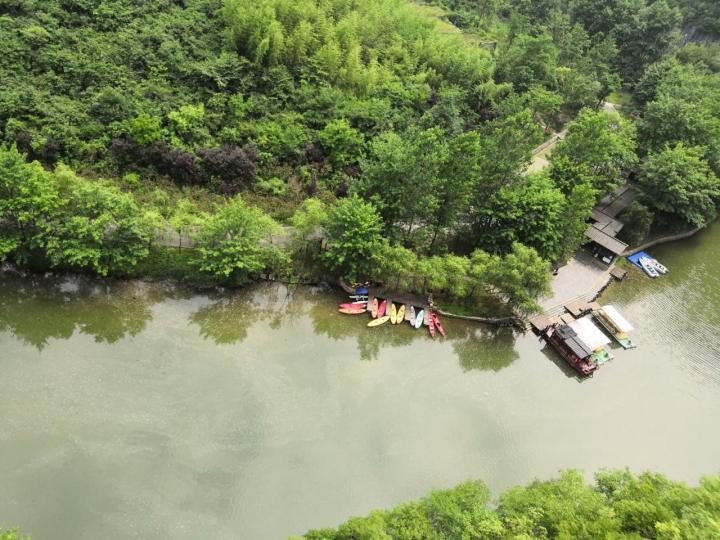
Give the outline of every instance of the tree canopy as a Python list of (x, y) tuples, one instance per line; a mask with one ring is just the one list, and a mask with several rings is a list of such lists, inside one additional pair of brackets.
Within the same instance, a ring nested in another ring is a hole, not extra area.
[(302, 537), (309, 540), (347, 540), (360, 538), (415, 539), (441, 539), (478, 538), (502, 540), (507, 539), (592, 538), (643, 539), (714, 538), (719, 534), (718, 517), (720, 510), (720, 477), (702, 478), (698, 487), (691, 487), (654, 473), (633, 474), (628, 471), (604, 471), (596, 474), (593, 484), (588, 485), (580, 472), (571, 470), (562, 473), (556, 480), (536, 481), (527, 486), (511, 488), (493, 502), (488, 488), (480, 481), (469, 481), (447, 490), (435, 491), (419, 500), (403, 504), (391, 510), (377, 510), (365, 517), (352, 518), (335, 529), (311, 530)]

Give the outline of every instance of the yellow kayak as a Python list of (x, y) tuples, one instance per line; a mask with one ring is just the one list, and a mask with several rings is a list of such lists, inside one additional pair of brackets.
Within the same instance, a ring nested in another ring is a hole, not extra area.
[(391, 303), (390, 316), (390, 320), (391, 324), (396, 324), (397, 322), (397, 311), (396, 307), (394, 303)]
[(405, 318), (406, 307), (403, 303), (397, 311), (396, 324), (399, 324), (403, 322)]
[(373, 327), (381, 325), (389, 321), (391, 317), (387, 315), (380, 318), (371, 320), (367, 325), (369, 327)]

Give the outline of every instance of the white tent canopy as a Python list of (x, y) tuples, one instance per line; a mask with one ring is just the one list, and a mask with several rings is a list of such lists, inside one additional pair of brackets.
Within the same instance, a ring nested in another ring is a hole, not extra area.
[(575, 331), (578, 336), (591, 350), (595, 351), (604, 346), (610, 343), (610, 341), (607, 337), (592, 321), (590, 314), (584, 317), (570, 323), (569, 326)]
[(605, 305), (602, 309), (605, 314), (621, 332), (629, 332), (634, 330), (633, 326), (620, 314), (614, 306), (610, 305)]

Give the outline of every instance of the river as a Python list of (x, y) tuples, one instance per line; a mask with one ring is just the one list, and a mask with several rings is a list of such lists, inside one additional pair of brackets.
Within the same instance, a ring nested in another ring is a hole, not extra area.
[(365, 317), (340, 317), (334, 310), (342, 296), (313, 289), (263, 285), (237, 292), (202, 294), (169, 285), (94, 280), (80, 277), (0, 277), (0, 526), (19, 526), (35, 540), (196, 539), (275, 539), (325, 526), (473, 478), (484, 480), (496, 492), (573, 467), (591, 473), (606, 466), (656, 470), (689, 483), (720, 469), (720, 229), (718, 225), (692, 239), (651, 250), (672, 272), (654, 281), (632, 270), (626, 282), (612, 285), (600, 301), (615, 304), (637, 328), (635, 350), (621, 351), (591, 379), (581, 382), (536, 337), (446, 319), (447, 340), (434, 340), (405, 326), (367, 329)]

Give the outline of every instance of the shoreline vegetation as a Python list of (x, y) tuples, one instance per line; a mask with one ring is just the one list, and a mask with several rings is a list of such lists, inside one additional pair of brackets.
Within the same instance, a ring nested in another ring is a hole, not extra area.
[[(718, 8), (704, 0), (639, 0), (599, 11), (592, 0), (534, 2), (499, 1), (482, 9), (462, 0), (438, 0), (430, 7), (403, 0), (355, 2), (200, 0), (138, 4), (124, 0), (72, 2), (21, 0), (2, 10), (0, 75), (8, 82), (0, 92), (0, 260), (35, 268), (127, 277), (172, 278), (200, 286), (239, 286), (265, 274), (290, 281), (371, 281), (402, 292), (430, 295), (459, 314), (489, 319), (524, 318), (541, 310), (537, 300), (548, 292), (551, 268), (567, 260), (580, 246), (593, 205), (621, 184), (630, 181), (638, 196), (623, 216), (625, 241), (636, 245), (657, 231), (704, 227), (718, 213), (720, 157), (720, 46), (681, 41), (681, 29), (694, 24), (707, 36), (716, 29), (706, 21)], [(566, 133), (547, 156), (547, 166), (528, 174), (533, 150), (554, 132)], [(155, 245), (169, 233), (192, 242), (195, 249), (173, 249)], [(599, 108), (610, 95), (622, 98), (621, 113)]]
[(364, 517), (353, 517), (337, 528), (311, 530), (301, 537), (308, 540), (392, 539), (443, 539), (472, 538), (495, 539), (568, 538), (654, 538), (665, 540), (684, 538), (714, 538), (720, 534), (720, 477), (704, 477), (697, 487), (688, 487), (685, 483), (672, 481), (660, 474), (646, 472), (636, 476), (627, 470), (602, 471), (595, 474), (593, 484), (587, 484), (581, 471), (569, 470), (561, 473), (558, 478), (546, 481), (537, 480), (526, 486), (510, 488), (493, 501), (489, 489), (481, 481), (468, 481), (450, 489), (435, 491), (417, 501), (408, 502), (389, 510), (377, 510)]

